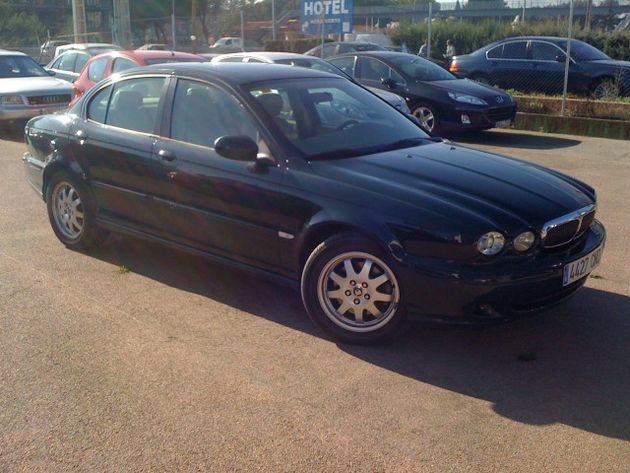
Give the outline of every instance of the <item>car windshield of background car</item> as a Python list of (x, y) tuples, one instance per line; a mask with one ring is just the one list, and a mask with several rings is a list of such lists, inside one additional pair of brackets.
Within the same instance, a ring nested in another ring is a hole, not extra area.
[[(607, 60), (612, 59), (601, 51), (590, 45), (586, 43), (580, 41), (572, 40), (571, 45), (571, 57), (575, 60), (582, 61), (603, 60)], [(567, 42), (565, 42), (560, 46), (566, 51)]]
[(457, 78), (441, 67), (425, 59), (419, 58), (412, 58), (400, 57), (392, 59), (392, 61), (401, 73), (416, 82), (424, 82), (444, 80), (452, 80)]

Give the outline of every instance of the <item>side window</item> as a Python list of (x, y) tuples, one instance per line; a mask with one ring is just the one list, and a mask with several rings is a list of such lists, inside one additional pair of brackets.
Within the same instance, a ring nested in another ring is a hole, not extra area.
[(146, 133), (153, 133), (156, 124), (159, 101), (165, 78), (151, 78), (134, 79), (118, 82), (114, 87), (106, 119), (106, 124), (130, 130)]
[(108, 86), (103, 89), (96, 94), (91, 100), (88, 106), (87, 111), (87, 118), (94, 121), (101, 123), (105, 123), (107, 112), (107, 108), (112, 88), (112, 86)]
[(120, 72), (131, 68), (138, 67), (138, 64), (131, 60), (126, 58), (116, 58), (113, 65), (112, 72), (115, 73)]
[(396, 83), (400, 84), (404, 84), (406, 82), (405, 81), (396, 71), (389, 67), (388, 66), (389, 72), (389, 78), (393, 79)]
[(549, 43), (534, 41), (532, 43), (532, 60), (551, 61), (555, 61), (557, 56), (561, 54), (561, 51), (555, 46)]
[(247, 63), (262, 63), (265, 61), (262, 61), (256, 58), (250, 57), (247, 59)]
[(503, 59), (515, 59), (522, 60), (527, 59), (527, 50), (525, 41), (517, 41), (504, 44), (503, 53)]
[(75, 53), (70, 53), (61, 57), (58, 63), (57, 68), (64, 71), (74, 71), (74, 65), (76, 60), (77, 54)]
[(330, 60), (330, 64), (331, 63), (340, 69), (347, 74), (352, 77), (354, 76), (353, 72), (354, 66), (355, 56), (347, 56), (345, 57), (335, 58)]
[(80, 52), (77, 56), (76, 62), (74, 67), (74, 71), (76, 72), (80, 72), (89, 59), (90, 57), (89, 55), (81, 53)]
[(227, 57), (219, 59), (219, 62), (236, 62), (238, 63), (243, 62), (244, 58), (245, 57), (238, 56), (236, 57)]
[(261, 143), (258, 128), (246, 109), (231, 95), (215, 86), (190, 80), (180, 79), (177, 84), (171, 120), (171, 138), (188, 143), (212, 148), (217, 138), (229, 135), (246, 135), (258, 142), (261, 150), (266, 149)]
[(59, 69), (59, 66), (63, 58), (59, 58), (57, 59), (51, 63), (50, 68), (53, 69)]
[(90, 81), (94, 82), (98, 82), (104, 78), (105, 71), (109, 58), (105, 57), (104, 58), (100, 58), (94, 61), (89, 65), (88, 70), (88, 77)]
[(387, 65), (376, 59), (368, 57), (360, 57), (358, 64), (358, 76), (360, 79), (374, 81), (379, 81), (383, 78), (389, 78), (390, 73)]
[(335, 48), (336, 50), (336, 45), (332, 44), (325, 44), (323, 47), (323, 57), (328, 57), (335, 54), (336, 53)]
[(499, 45), (491, 49), (487, 52), (487, 57), (490, 59), (501, 59), (503, 54), (503, 45)]

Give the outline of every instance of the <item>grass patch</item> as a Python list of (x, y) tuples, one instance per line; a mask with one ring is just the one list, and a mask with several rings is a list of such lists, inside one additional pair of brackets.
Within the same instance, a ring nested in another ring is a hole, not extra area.
[(124, 265), (122, 265), (115, 271), (119, 274), (124, 275), (122, 274), (127, 274), (131, 272), (130, 268)]

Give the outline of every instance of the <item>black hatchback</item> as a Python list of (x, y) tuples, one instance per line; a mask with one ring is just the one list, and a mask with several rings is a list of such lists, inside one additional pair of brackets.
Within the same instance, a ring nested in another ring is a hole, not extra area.
[(497, 127), (508, 127), (512, 122), (516, 113), (516, 105), (511, 96), (505, 92), (474, 81), (459, 79), (441, 67), (423, 58), (410, 54), (385, 51), (352, 53), (329, 59), (329, 61), (365, 86), (389, 90), (405, 98), (409, 108), (425, 129), (434, 134), (487, 129)]
[[(453, 57), (449, 70), (458, 76), (505, 88), (529, 92), (537, 92), (549, 94), (558, 94), (563, 92), (567, 45), (567, 38), (534, 36), (530, 37), (512, 37), (488, 45), (472, 53)], [(568, 91), (580, 95), (589, 95), (598, 99), (630, 94), (630, 61), (613, 60), (601, 51), (583, 41), (571, 40), (568, 82)]]
[(365, 89), (341, 77), (309, 69), (270, 64), (189, 64), (144, 67), (110, 77), (81, 97), (67, 113), (37, 117), (26, 125), (27, 151), (23, 158), (29, 181), (46, 202), (51, 225), (58, 238), (70, 248), (85, 248), (100, 242), (109, 230), (159, 242), (286, 281), (300, 288), (306, 311), (323, 327), (344, 340), (366, 343), (393, 333), (401, 325), (407, 312), (450, 321), (492, 321), (548, 306), (576, 293), (601, 258), (606, 231), (595, 218), (595, 190), (582, 182), (532, 164), (481, 152), (427, 136), (413, 121)]

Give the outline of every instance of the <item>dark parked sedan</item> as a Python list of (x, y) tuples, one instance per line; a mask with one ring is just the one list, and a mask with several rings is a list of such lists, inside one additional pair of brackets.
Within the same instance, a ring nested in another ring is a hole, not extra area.
[(591, 187), (572, 178), (532, 164), (431, 139), (409, 119), (366, 90), (338, 76), (295, 66), (228, 64), (170, 64), (131, 70), (103, 81), (64, 114), (36, 117), (26, 126), (27, 153), (23, 157), (29, 181), (46, 202), (51, 225), (58, 238), (70, 248), (85, 248), (100, 242), (107, 230), (127, 233), (299, 284), (304, 304), (312, 318), (337, 337), (353, 342), (369, 342), (390, 334), (400, 327), (408, 311), (451, 321), (490, 321), (545, 307), (575, 293), (601, 258), (605, 237), (604, 227), (595, 219), (595, 192)]
[(378, 44), (358, 41), (356, 42), (328, 42), (321, 46), (315, 47), (305, 53), (307, 55), (323, 58), (327, 58), (351, 52), (376, 51), (384, 51), (388, 49)]
[[(493, 43), (467, 55), (454, 56), (449, 69), (459, 77), (464, 77), (505, 88), (554, 94), (561, 93), (563, 89), (567, 44), (566, 38), (546, 37), (514, 37)], [(604, 98), (621, 94), (630, 94), (630, 62), (613, 60), (601, 51), (582, 41), (572, 40), (571, 45), (568, 87), (569, 92), (582, 95), (590, 95), (596, 98)]]
[(424, 128), (434, 134), (446, 132), (476, 130), (510, 126), (516, 112), (516, 106), (510, 95), (492, 87), (468, 80), (458, 79), (449, 72), (437, 65), (423, 58), (409, 54), (383, 51), (352, 53), (328, 60), (365, 86), (389, 90), (404, 97), (414, 116), (420, 121)]

